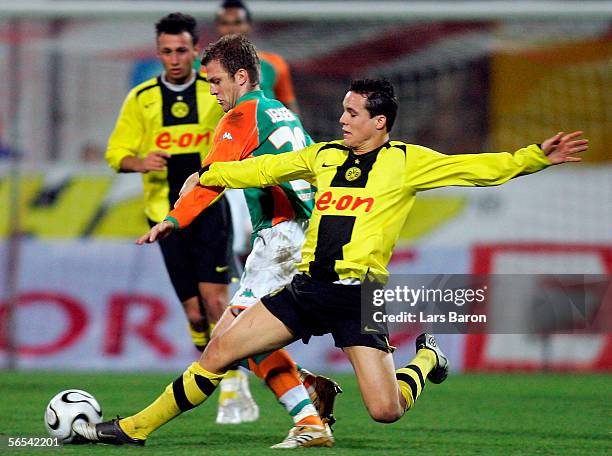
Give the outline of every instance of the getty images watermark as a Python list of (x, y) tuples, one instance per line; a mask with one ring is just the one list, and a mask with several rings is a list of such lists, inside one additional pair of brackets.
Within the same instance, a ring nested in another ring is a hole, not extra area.
[(372, 306), (381, 308), (372, 315), (375, 322), (380, 323), (396, 323), (407, 322), (414, 323), (419, 322), (424, 323), (435, 322), (486, 323), (487, 319), (486, 314), (468, 314), (451, 310), (447, 312), (435, 313), (419, 310), (401, 311), (397, 313), (388, 314), (383, 309), (386, 304), (391, 303), (405, 304), (411, 309), (418, 309), (426, 307), (427, 303), (435, 303), (446, 304), (450, 306), (462, 307), (467, 304), (480, 303), (485, 302), (487, 286), (475, 289), (468, 288), (442, 289), (421, 287), (416, 289), (405, 285), (401, 286), (397, 285), (392, 289), (374, 289), (372, 293)]
[(523, 333), (536, 334), (560, 332), (567, 333), (585, 333), (608, 332), (612, 329), (612, 282), (610, 276), (597, 275), (391, 275), (384, 286), (377, 280), (366, 281), (362, 286), (361, 314), (362, 332), (367, 333), (387, 332), (394, 329), (416, 332), (429, 331), (439, 333)]

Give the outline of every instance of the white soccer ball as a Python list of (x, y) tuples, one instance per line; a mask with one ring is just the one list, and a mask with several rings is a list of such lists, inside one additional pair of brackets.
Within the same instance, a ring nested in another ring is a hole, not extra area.
[(91, 423), (96, 424), (102, 421), (102, 410), (99, 404), (93, 395), (85, 391), (76, 389), (69, 389), (61, 392), (54, 396), (47, 406), (45, 413), (45, 423), (48, 433), (53, 437), (58, 438), (61, 442), (66, 443), (72, 442), (75, 436), (72, 426), (75, 421), (81, 420)]

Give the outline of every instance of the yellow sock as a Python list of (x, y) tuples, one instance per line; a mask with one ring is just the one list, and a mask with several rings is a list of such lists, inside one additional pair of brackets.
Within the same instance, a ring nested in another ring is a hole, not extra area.
[(396, 376), (400, 389), (402, 395), (406, 402), (406, 411), (412, 407), (424, 388), (425, 384), (425, 379), (431, 370), (435, 367), (437, 362), (435, 353), (428, 349), (422, 349), (417, 352), (416, 357), (405, 367), (396, 370)]
[(203, 330), (199, 324), (194, 328), (194, 325), (190, 323), (189, 325), (189, 329), (192, 340), (197, 349), (201, 352), (203, 352), (206, 346), (210, 341), (212, 333), (217, 323), (204, 323), (206, 327)]
[(146, 439), (150, 433), (180, 414), (197, 406), (206, 400), (214, 391), (224, 375), (211, 373), (202, 368), (198, 362), (194, 362), (185, 372), (172, 383), (166, 387), (164, 391), (155, 401), (142, 411), (132, 416), (120, 420), (119, 425), (127, 435), (133, 438)]
[(206, 330), (195, 329), (190, 323), (189, 328), (191, 338), (193, 343), (200, 352), (203, 351), (210, 340), (210, 332), (207, 326)]
[(219, 396), (219, 404), (222, 405), (229, 399), (234, 399), (238, 397), (238, 392), (240, 385), (241, 378), (241, 374), (238, 369), (227, 370), (225, 377), (224, 377), (220, 387), (221, 388)]

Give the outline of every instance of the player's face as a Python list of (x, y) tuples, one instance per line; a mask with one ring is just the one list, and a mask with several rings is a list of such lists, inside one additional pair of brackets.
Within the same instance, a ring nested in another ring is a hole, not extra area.
[(344, 144), (349, 147), (358, 149), (374, 136), (377, 132), (378, 116), (371, 117), (365, 106), (367, 99), (365, 95), (360, 94), (349, 91), (346, 95), (343, 101), (343, 113), (340, 118), (340, 122), (343, 134)]
[(198, 48), (193, 43), (191, 35), (187, 32), (183, 32), (180, 34), (170, 34), (162, 33), (158, 39), (158, 55), (163, 66), (166, 72), (166, 77), (167, 81), (173, 84), (180, 84), (184, 83), (191, 77), (193, 66), (198, 53)]
[(220, 37), (230, 34), (235, 34), (248, 35), (251, 30), (251, 26), (247, 19), (245, 10), (238, 8), (225, 8), (218, 13), (216, 21), (217, 31)]
[(216, 97), (224, 112), (227, 112), (235, 106), (237, 101), (241, 97), (240, 90), (241, 86), (235, 78), (231, 76), (218, 60), (212, 60), (205, 66), (207, 74), (207, 78), (210, 84), (210, 93)]

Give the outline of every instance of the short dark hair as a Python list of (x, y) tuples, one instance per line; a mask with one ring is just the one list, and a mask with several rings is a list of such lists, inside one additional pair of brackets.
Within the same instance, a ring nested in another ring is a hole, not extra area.
[(395, 96), (393, 87), (391, 83), (384, 79), (360, 79), (352, 81), (349, 90), (350, 91), (366, 96), (367, 100), (365, 106), (369, 113), (371, 118), (377, 115), (383, 115), (386, 117), (387, 131), (390, 132), (396, 119), (398, 107), (398, 101)]
[[(252, 23), (252, 17), (250, 9), (246, 5), (242, 0), (226, 0), (221, 3), (220, 10), (234, 8), (238, 9), (242, 9), (245, 13), (245, 17), (248, 23)], [(218, 12), (216, 19), (220, 16)]]
[(202, 65), (206, 65), (214, 60), (218, 60), (232, 78), (239, 69), (245, 69), (248, 73), (251, 84), (255, 85), (259, 84), (260, 78), (260, 63), (256, 48), (244, 35), (231, 34), (222, 37), (215, 42), (209, 45), (205, 50), (201, 61)]
[(184, 32), (191, 34), (193, 44), (196, 45), (198, 41), (198, 37), (196, 31), (197, 23), (194, 17), (190, 15), (177, 12), (168, 15), (159, 20), (155, 25), (157, 38), (159, 38), (162, 33), (173, 35), (178, 35)]

